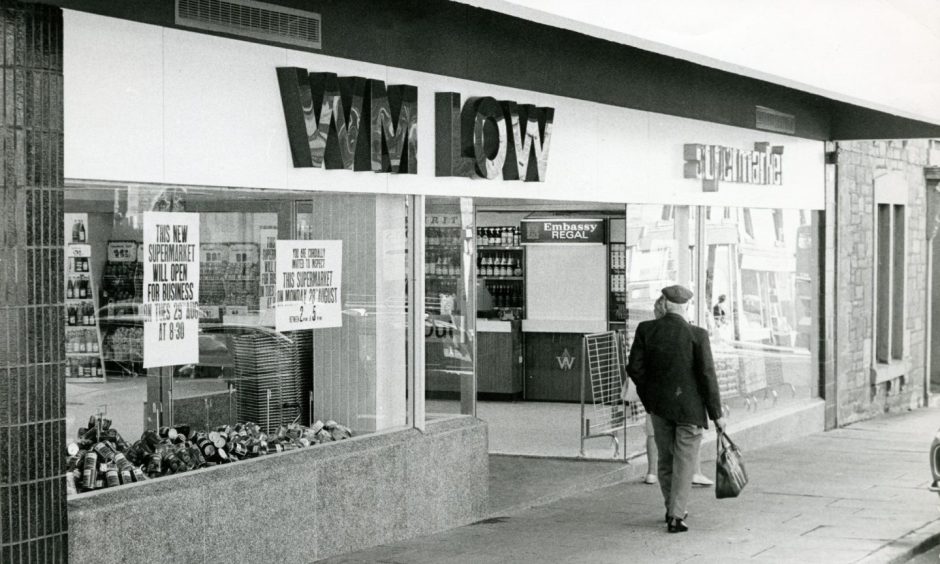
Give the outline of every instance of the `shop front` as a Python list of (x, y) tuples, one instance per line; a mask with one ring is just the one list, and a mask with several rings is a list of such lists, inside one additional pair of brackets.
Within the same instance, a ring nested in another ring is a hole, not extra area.
[[(545, 93), (66, 11), (65, 224), (66, 477), (73, 558), (103, 558), (94, 541), (104, 521), (121, 544), (112, 547), (113, 562), (148, 556), (190, 561), (233, 548), (252, 522), (272, 529), (243, 558), (278, 553), (294, 559), (325, 556), (474, 521), (487, 511), (487, 451), (518, 452), (502, 421), (522, 426), (519, 407), (543, 405), (556, 424), (535, 435), (532, 454), (577, 455), (584, 335), (619, 331), (627, 344), (638, 322), (648, 318), (662, 286), (684, 283), (696, 291), (692, 322), (709, 328), (728, 409), (748, 413), (818, 398), (819, 228), (824, 203), (823, 144), (817, 141), (566, 98)], [(141, 543), (131, 532), (161, 530)]]

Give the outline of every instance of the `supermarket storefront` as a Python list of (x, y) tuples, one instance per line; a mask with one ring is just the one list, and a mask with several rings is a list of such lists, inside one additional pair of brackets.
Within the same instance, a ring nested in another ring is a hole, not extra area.
[[(694, 321), (712, 332), (724, 397), (735, 408), (749, 409), (761, 394), (816, 406), (827, 375), (819, 373), (825, 202), (827, 113), (787, 89), (759, 88), (753, 80), (723, 74), (695, 100), (687, 97), (686, 73), (648, 61), (634, 82), (613, 85), (549, 83), (542, 72), (510, 78), (508, 60), (471, 67), (467, 48), (500, 33), (485, 11), (442, 3), (473, 20), (475, 33), (434, 54), (408, 42), (395, 49), (301, 49), (186, 30), (166, 18), (164, 2), (152, 12), (114, 17), (65, 10), (62, 22), (63, 77), (62, 197), (15, 225), (32, 237), (50, 216), (56, 223), (42, 289), (63, 319), (22, 322), (24, 340), (37, 322), (51, 336), (55, 382), (64, 381), (65, 395), (48, 408), (62, 427), (47, 450), (52, 529), (37, 536), (67, 535), (72, 560), (197, 560), (240, 546), (246, 560), (279, 553), (287, 559), (314, 558), (472, 522), (487, 515), (488, 437), (482, 398), (570, 403), (574, 347), (583, 334), (610, 329), (628, 333), (649, 314), (658, 287), (686, 283), (696, 292)], [(798, 125), (787, 134), (754, 126), (754, 101), (792, 111)], [(454, 18), (429, 21), (403, 14), (397, 22), (419, 21), (423, 32), (447, 34)], [(271, 533), (249, 547), (239, 545), (250, 523), (267, 523)], [(103, 522), (114, 540), (105, 556), (97, 544)], [(741, 97), (722, 98), (722, 85), (740, 87)], [(454, 62), (469, 65), (460, 78), (447, 74)], [(17, 532), (16, 547), (31, 543), (26, 530)], [(371, 20), (366, 31), (391, 33)], [(47, 156), (35, 168), (59, 162)]]

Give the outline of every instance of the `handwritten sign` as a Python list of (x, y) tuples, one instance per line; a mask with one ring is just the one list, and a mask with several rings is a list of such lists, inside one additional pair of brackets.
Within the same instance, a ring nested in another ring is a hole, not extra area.
[(341, 278), (342, 274), (342, 240), (277, 240), (276, 245), (276, 267), (275, 296), (276, 312), (275, 323), (277, 331), (334, 327), (342, 326)]
[(144, 212), (143, 239), (144, 278), (143, 282), (144, 346), (144, 368), (199, 363), (198, 334), (199, 307), (199, 213)]
[(274, 302), (274, 297), (276, 285), (276, 245), (278, 230), (277, 226), (262, 226), (258, 233), (260, 252), (259, 299), (259, 310), (263, 324), (268, 324), (267, 318), (270, 312), (273, 320)]

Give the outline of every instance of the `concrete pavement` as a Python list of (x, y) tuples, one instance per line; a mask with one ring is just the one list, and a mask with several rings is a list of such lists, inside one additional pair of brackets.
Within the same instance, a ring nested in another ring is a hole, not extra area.
[[(689, 562), (822, 562), (828, 564), (859, 562), (867, 564), (906, 561), (916, 549), (940, 540), (940, 499), (929, 491), (928, 445), (940, 424), (940, 410), (933, 408), (880, 418), (754, 451), (742, 445), (751, 481), (740, 498), (716, 501), (712, 488), (695, 488), (688, 521), (691, 531), (681, 534), (667, 534), (663, 520), (663, 505), (658, 487), (645, 485), (636, 480), (645, 465), (643, 458), (626, 467), (609, 462), (532, 459), (491, 459), (491, 517), (481, 522), (434, 535), (336, 557), (325, 562), (346, 564), (372, 562), (418, 563)], [(531, 503), (503, 498), (517, 488), (527, 493)], [(713, 475), (714, 462), (705, 462), (706, 473)]]

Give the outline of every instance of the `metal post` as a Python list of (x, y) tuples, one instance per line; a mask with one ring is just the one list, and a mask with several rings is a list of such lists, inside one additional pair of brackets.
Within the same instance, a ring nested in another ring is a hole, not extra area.
[(579, 454), (581, 457), (585, 457), (584, 446), (585, 436), (587, 432), (585, 421), (585, 376), (586, 372), (585, 367), (585, 360), (587, 353), (587, 346), (586, 339), (582, 338), (582, 344), (581, 367), (580, 398), (580, 449)]
[(426, 390), (424, 325), (425, 307), (425, 231), (425, 196), (414, 196), (412, 211), (412, 244), (411, 253), (413, 264), (410, 274), (412, 291), (410, 308), (409, 341), (413, 344), (408, 348), (411, 355), (411, 407), (413, 427), (423, 432), (426, 426), (425, 388)]

